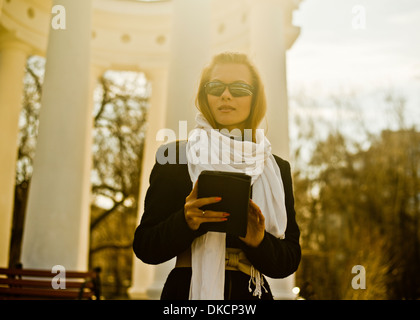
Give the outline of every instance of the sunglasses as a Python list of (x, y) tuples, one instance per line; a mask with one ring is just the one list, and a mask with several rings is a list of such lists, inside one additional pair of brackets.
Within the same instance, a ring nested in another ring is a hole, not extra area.
[(204, 85), (205, 93), (215, 96), (220, 97), (228, 86), (229, 91), (233, 97), (241, 97), (253, 95), (254, 91), (254, 87), (248, 84), (244, 83), (236, 82), (228, 84), (218, 81), (212, 81), (214, 82), (209, 82)]

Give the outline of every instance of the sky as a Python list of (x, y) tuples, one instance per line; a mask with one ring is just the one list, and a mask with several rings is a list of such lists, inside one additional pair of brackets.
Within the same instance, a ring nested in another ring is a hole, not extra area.
[(309, 114), (333, 119), (334, 111), (328, 109), (326, 100), (332, 95), (344, 95), (349, 92), (355, 93), (362, 100), (363, 110), (372, 121), (372, 126), (379, 130), (390, 123), (386, 114), (387, 110), (378, 100), (383, 99), (384, 93), (390, 91), (407, 98), (407, 117), (409, 124), (417, 124), (420, 129), (420, 0), (303, 0), (293, 16), (293, 23), (301, 28), (301, 33), (293, 46), (287, 53), (287, 75), (289, 96), (292, 97), (290, 105), (291, 113), (300, 111), (293, 105), (293, 97), (303, 92), (321, 103), (325, 101), (325, 110), (305, 111)]

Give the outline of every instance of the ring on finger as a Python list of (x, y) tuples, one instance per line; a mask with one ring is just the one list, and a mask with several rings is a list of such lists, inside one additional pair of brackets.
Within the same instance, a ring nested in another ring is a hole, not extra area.
[(204, 216), (205, 215), (205, 211), (202, 211), (202, 215)]

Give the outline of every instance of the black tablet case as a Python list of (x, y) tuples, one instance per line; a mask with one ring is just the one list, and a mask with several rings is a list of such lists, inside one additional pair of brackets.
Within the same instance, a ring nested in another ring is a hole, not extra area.
[(198, 198), (207, 197), (220, 197), (223, 199), (219, 202), (201, 207), (201, 210), (209, 210), (226, 212), (230, 214), (227, 221), (223, 222), (209, 222), (200, 224), (200, 230), (222, 232), (238, 236), (245, 237), (247, 229), (248, 212), (248, 208), (251, 190), (251, 177), (243, 173), (219, 171), (202, 171), (198, 179)]

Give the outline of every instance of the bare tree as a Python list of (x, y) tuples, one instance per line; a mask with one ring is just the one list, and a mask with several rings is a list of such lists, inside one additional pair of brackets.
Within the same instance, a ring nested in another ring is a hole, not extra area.
[(24, 81), (24, 89), (22, 101), (22, 109), (19, 121), (18, 150), (16, 168), (15, 193), (12, 228), (10, 245), (9, 266), (14, 267), (20, 260), (22, 239), (27, 199), (30, 181), (32, 174), (32, 162), (35, 152), (36, 140), (38, 132), (38, 122), (39, 114), (45, 63), (37, 57), (31, 57), (27, 60), (26, 71)]
[[(310, 134), (302, 135), (296, 149), (295, 158), (299, 158), (305, 143), (310, 143), (314, 146), (311, 150), (309, 161), (294, 161), (298, 166), (295, 171), (294, 180), (296, 199), (296, 209), (302, 232), (302, 242), (303, 254), (302, 263), (297, 273), (297, 282), (301, 289), (302, 296), (309, 299), (418, 299), (420, 295), (420, 277), (418, 273), (420, 266), (420, 242), (419, 231), (420, 209), (420, 133), (415, 127), (407, 128), (404, 119), (404, 98), (386, 95), (382, 105), (384, 109), (390, 106), (395, 109), (397, 127), (393, 130), (385, 129), (379, 134), (364, 132), (365, 140), (357, 141), (340, 126), (332, 126), (325, 138)], [(355, 276), (351, 272), (353, 265), (364, 265), (367, 273), (367, 288), (363, 290), (355, 290), (351, 285), (351, 279)], [(356, 123), (356, 128), (361, 131), (366, 125)], [(351, 104), (341, 101), (339, 106)], [(299, 124), (305, 123), (301, 118)], [(319, 129), (312, 125), (314, 131)]]
[[(95, 94), (95, 106), (92, 118), (94, 122), (93, 143), (92, 149), (93, 163), (91, 176), (92, 188), (89, 267), (101, 267), (105, 288), (104, 293), (107, 297), (124, 296), (126, 288), (130, 285), (131, 277), (132, 254), (131, 245), (137, 218), (137, 207), (141, 166), (148, 105), (149, 86), (142, 74), (136, 73), (106, 72), (101, 78)], [(16, 186), (9, 265), (14, 265), (20, 261), (20, 256), (28, 187), (32, 174), (32, 162), (36, 149), (40, 104), (45, 63), (43, 58), (34, 56), (28, 59), (25, 80), (22, 112), (20, 118), (19, 148), (16, 175)]]
[(131, 73), (125, 74), (108, 72), (103, 75), (100, 80), (99, 92), (101, 97), (95, 111), (94, 142), (92, 181), (91, 241), (90, 260), (90, 266), (101, 266), (104, 274), (104, 285), (109, 284), (110, 289), (109, 297), (124, 296), (125, 292), (131, 281), (132, 252), (131, 248), (133, 235), (137, 220), (137, 207), (139, 191), (140, 172), (142, 160), (146, 118), (148, 105), (148, 96), (147, 85), (141, 75)]

